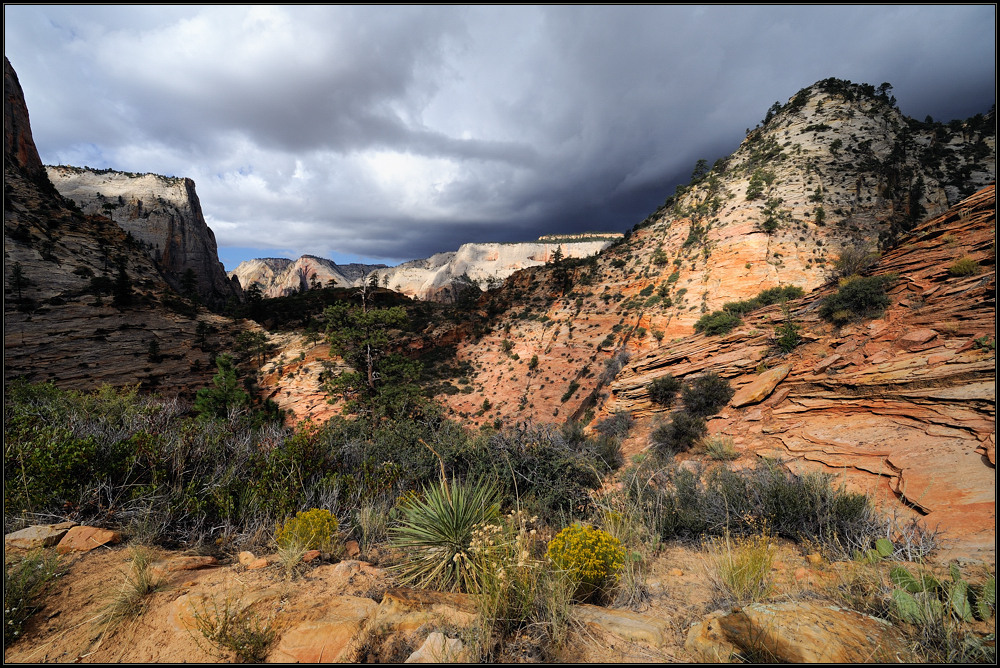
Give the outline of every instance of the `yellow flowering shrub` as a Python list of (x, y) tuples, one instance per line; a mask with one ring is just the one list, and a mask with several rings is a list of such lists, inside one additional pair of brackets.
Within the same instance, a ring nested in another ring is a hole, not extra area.
[(281, 525), (276, 529), (275, 540), (280, 547), (288, 547), (292, 545), (297, 545), (309, 549), (317, 549), (325, 551), (330, 551), (334, 543), (334, 537), (339, 526), (338, 521), (328, 509), (312, 509), (308, 511), (301, 511)]
[(605, 531), (576, 523), (564, 529), (549, 542), (546, 556), (556, 568), (567, 572), (580, 584), (595, 588), (601, 588), (611, 579), (615, 577), (624, 564), (625, 552), (618, 540)]

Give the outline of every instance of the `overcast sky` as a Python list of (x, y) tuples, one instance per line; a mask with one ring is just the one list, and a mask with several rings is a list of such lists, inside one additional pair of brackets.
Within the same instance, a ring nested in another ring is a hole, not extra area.
[(785, 7), (636, 6), (632, 7), (219, 7), (5, 6), (5, 51), (24, 89), (34, 138), (43, 162), (192, 177), (227, 270), (249, 257), (319, 255), (337, 260), (394, 263), (456, 248), (463, 242), (530, 240), (542, 234), (594, 230), (623, 232), (656, 208), (690, 173), (696, 159), (728, 156), (775, 101), (785, 102), (798, 90), (828, 76), (872, 84), (891, 83), (903, 114), (948, 121), (986, 111), (995, 103), (996, 11), (994, 5)]

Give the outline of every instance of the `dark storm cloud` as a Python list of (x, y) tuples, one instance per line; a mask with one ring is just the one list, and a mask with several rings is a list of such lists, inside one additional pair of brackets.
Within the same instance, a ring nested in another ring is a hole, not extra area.
[(991, 6), (715, 7), (216, 7), (56, 7), (5, 6), (6, 50), (26, 93), (37, 145), (45, 161), (192, 176), (220, 245), (397, 259), (426, 256), (471, 241), (530, 239), (542, 233), (600, 229), (621, 230), (639, 221), (688, 177), (697, 158), (712, 160), (732, 152), (775, 100), (783, 102), (803, 87), (830, 76), (870, 83), (890, 82), (904, 114), (947, 120), (986, 111), (995, 101), (995, 8)]

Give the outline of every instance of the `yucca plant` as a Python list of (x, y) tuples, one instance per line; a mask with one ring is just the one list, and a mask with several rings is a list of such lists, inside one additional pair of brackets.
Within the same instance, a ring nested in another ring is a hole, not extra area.
[(404, 552), (405, 560), (399, 567), (399, 577), (403, 583), (422, 588), (432, 586), (448, 590), (474, 591), (478, 577), (475, 561), (468, 555), (474, 529), (478, 526), (496, 520), (499, 514), (498, 492), (495, 485), (486, 481), (446, 481), (442, 478), (440, 483), (426, 488), (421, 496), (406, 501), (402, 507), (403, 517), (401, 524), (391, 530), (392, 545)]

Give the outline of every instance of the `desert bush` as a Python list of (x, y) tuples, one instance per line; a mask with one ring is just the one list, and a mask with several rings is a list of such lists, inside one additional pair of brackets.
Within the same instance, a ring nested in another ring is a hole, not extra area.
[(577, 595), (585, 599), (605, 589), (611, 584), (624, 563), (625, 553), (619, 541), (603, 530), (579, 523), (575, 523), (561, 531), (550, 541), (545, 555), (556, 569), (568, 573), (578, 586)]
[(228, 593), (221, 602), (214, 598), (198, 607), (193, 606), (194, 629), (213, 647), (215, 656), (225, 659), (229, 658), (227, 651), (234, 653), (236, 661), (242, 663), (261, 663), (266, 657), (270, 646), (277, 637), (277, 632), (271, 625), (271, 620), (260, 616), (256, 611), (245, 605), (234, 594)]
[(39, 600), (56, 578), (61, 574), (58, 555), (44, 550), (33, 550), (20, 559), (5, 560), (3, 593), (4, 591), (4, 613), (3, 617), (4, 635), (4, 648), (9, 647), (21, 634), (26, 621), (40, 608)]
[(855, 320), (880, 317), (890, 303), (886, 290), (894, 278), (889, 276), (877, 276), (873, 277), (855, 277), (846, 279), (841, 282), (838, 292), (823, 299), (819, 311), (821, 317), (837, 325), (842, 325)]
[(730, 401), (735, 392), (727, 380), (721, 378), (718, 374), (711, 372), (698, 377), (683, 387), (681, 392), (686, 411), (693, 415), (703, 417), (715, 414)]
[(711, 579), (716, 589), (726, 597), (740, 604), (747, 604), (764, 600), (769, 596), (772, 588), (772, 579), (771, 572), (775, 551), (770, 535), (765, 531), (757, 534), (734, 537), (726, 533), (722, 536), (707, 540), (703, 547)]
[(722, 310), (735, 315), (743, 315), (759, 308), (802, 297), (804, 293), (803, 289), (797, 286), (780, 286), (764, 289), (751, 299), (725, 303)]
[(470, 556), (470, 548), (475, 529), (496, 519), (500, 510), (496, 486), (484, 481), (442, 481), (438, 484), (427, 487), (421, 496), (409, 499), (401, 507), (403, 515), (400, 524), (390, 530), (391, 543), (404, 552), (404, 560), (398, 569), (401, 582), (418, 587), (437, 587), (448, 590), (475, 591), (480, 578), (476, 563)]
[(604, 436), (623, 439), (627, 436), (634, 424), (634, 420), (630, 412), (626, 411), (617, 411), (598, 423), (594, 428), (598, 433)]
[(627, 350), (623, 347), (615, 352), (612, 357), (605, 361), (605, 368), (599, 379), (599, 383), (604, 384), (611, 382), (618, 374), (628, 361), (630, 356)]
[(950, 276), (960, 277), (974, 275), (980, 272), (980, 266), (975, 260), (969, 257), (963, 257), (948, 267), (948, 272)]
[(703, 534), (721, 536), (727, 531), (736, 536), (757, 533), (765, 523), (772, 535), (800, 541), (811, 541), (836, 559), (851, 558), (857, 550), (865, 552), (881, 537), (907, 535), (906, 557), (919, 559), (933, 549), (934, 542), (912, 534), (928, 532), (918, 527), (902, 526), (893, 518), (883, 516), (876, 512), (865, 495), (849, 492), (842, 486), (833, 486), (833, 476), (826, 474), (793, 475), (774, 462), (761, 462), (750, 468), (735, 471), (719, 466), (704, 475), (671, 465), (642, 477), (636, 476), (625, 490), (632, 503), (643, 510), (647, 527), (665, 540), (676, 537), (694, 537)]
[(716, 460), (724, 461), (736, 459), (739, 455), (735, 448), (733, 437), (717, 435), (703, 439), (703, 445), (707, 454), (711, 459)]
[(566, 391), (562, 396), (560, 400), (563, 404), (564, 403), (569, 400), (575, 393), (580, 386), (578, 382), (574, 380), (575, 381), (571, 381)]
[(726, 334), (742, 323), (741, 317), (725, 311), (715, 311), (704, 315), (694, 324), (694, 331), (708, 335), (715, 335)]
[[(318, 493), (330, 459), (316, 449), (301, 447), (308, 439), (271, 423), (259, 424), (247, 413), (209, 422), (185, 417), (183, 403), (138, 395), (134, 388), (118, 390), (107, 387), (92, 393), (61, 391), (52, 386), (11, 383), (5, 397), (5, 507), (6, 511), (58, 512), (78, 521), (108, 524), (127, 531), (141, 531), (145, 539), (199, 542), (208, 534), (270, 537), (277, 514), (288, 514), (302, 508)], [(14, 516), (5, 514), (5, 524), (14, 521)]]
[(277, 527), (275, 534), (275, 540), (279, 547), (299, 546), (307, 550), (316, 549), (323, 551), (330, 551), (333, 547), (339, 523), (329, 510), (316, 508), (306, 511), (301, 511)]
[(650, 437), (654, 452), (662, 458), (668, 458), (678, 453), (688, 451), (701, 438), (707, 433), (707, 427), (703, 418), (681, 411), (673, 414), (671, 421), (654, 429)]
[(681, 382), (671, 374), (666, 374), (650, 382), (647, 388), (651, 401), (666, 408), (671, 406), (681, 386)]
[(496, 480), (502, 499), (518, 499), (521, 507), (547, 521), (554, 522), (566, 514), (585, 515), (593, 505), (588, 492), (601, 486), (604, 475), (621, 463), (620, 448), (616, 439), (579, 439), (552, 425), (520, 423), (467, 442), (464, 447), (453, 450), (445, 459), (451, 470), (466, 476)]
[(794, 322), (790, 316), (786, 316), (785, 320), (775, 328), (775, 334), (774, 343), (780, 351), (787, 353), (790, 352), (801, 343), (802, 337), (798, 334), (801, 330), (801, 326)]
[(867, 245), (862, 244), (844, 247), (832, 265), (834, 276), (844, 278), (861, 274), (873, 266), (879, 260), (879, 255)]

